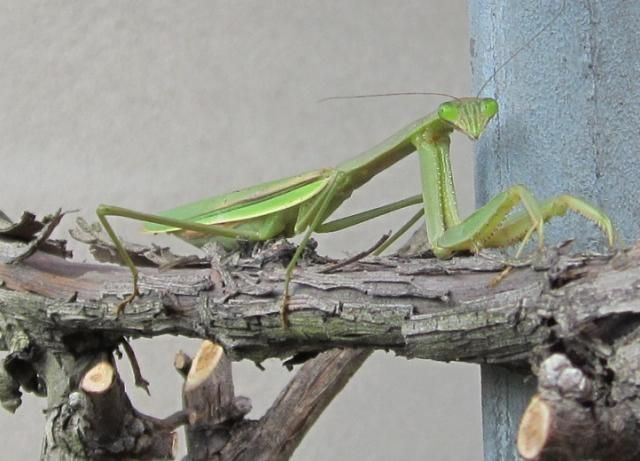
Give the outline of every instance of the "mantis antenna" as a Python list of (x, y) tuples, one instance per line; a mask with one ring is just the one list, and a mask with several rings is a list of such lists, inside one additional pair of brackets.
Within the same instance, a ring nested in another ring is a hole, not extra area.
[[(529, 47), (531, 43), (552, 26), (564, 11), (566, 7), (566, 0), (563, 0), (562, 6), (556, 15), (550, 21), (531, 37), (511, 55), (508, 59), (495, 69), (491, 75), (482, 85), (476, 95), (478, 98), (489, 82), (496, 78), (497, 73), (510, 63), (516, 57), (524, 50)], [(343, 96), (334, 96), (322, 98), (317, 101), (319, 103), (336, 100), (345, 100), (356, 99), (375, 98), (393, 96), (413, 96), (418, 95), (441, 96), (460, 101), (460, 98), (445, 93), (435, 92), (409, 91), (407, 92), (375, 93)]]
[(412, 91), (410, 92), (403, 92), (381, 93), (376, 93), (355, 95), (341, 96), (336, 96), (326, 97), (318, 100), (317, 103), (322, 103), (327, 101), (338, 100), (363, 99), (366, 98), (376, 98), (392, 96), (413, 96), (417, 95), (440, 96), (450, 98), (453, 100), (460, 100), (460, 98), (444, 93), (434, 92), (430, 92)]
[(544, 32), (550, 28), (556, 21), (564, 11), (566, 4), (566, 0), (563, 0), (562, 6), (556, 15), (543, 27), (536, 33), (525, 42), (522, 46), (517, 49), (515, 53), (511, 55), (508, 59), (495, 69), (491, 76), (484, 82), (477, 93), (476, 97), (479, 97), (482, 92), (490, 81), (494, 79), (499, 71), (501, 70), (515, 58), (521, 52), (525, 49), (529, 47), (530, 44)]

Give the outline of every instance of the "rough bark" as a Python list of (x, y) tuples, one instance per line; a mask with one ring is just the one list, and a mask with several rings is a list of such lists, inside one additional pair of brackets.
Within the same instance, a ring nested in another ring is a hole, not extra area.
[(290, 255), (290, 246), (266, 259), (246, 258), (235, 261), (233, 265), (161, 271), (141, 267), (140, 288), (143, 295), (127, 308), (125, 315), (117, 317), (113, 306), (131, 290), (130, 274), (126, 268), (95, 264), (77, 264), (40, 251), (18, 265), (0, 265), (0, 276), (6, 287), (0, 291), (0, 301), (14, 321), (28, 324), (32, 336), (47, 338), (46, 332), (64, 330), (66, 339), (83, 340), (89, 330), (92, 342), (99, 337), (118, 343), (120, 338), (173, 334), (212, 339), (223, 346), (232, 359), (247, 358), (259, 361), (269, 357), (285, 357), (337, 347), (353, 346), (391, 349), (408, 357), (505, 363), (525, 362), (528, 350), (546, 333), (539, 331), (537, 317), (528, 315), (534, 308), (556, 309), (557, 302), (550, 288), (548, 269), (558, 272), (557, 279), (578, 277), (581, 270), (597, 272), (607, 258), (567, 257), (552, 253), (533, 270), (528, 266), (515, 271), (495, 288), (489, 284), (504, 266), (501, 262), (483, 257), (466, 257), (442, 261), (431, 258), (377, 258), (343, 267), (339, 272), (322, 273), (334, 265), (325, 261), (302, 263), (294, 276), (292, 296), (289, 303), (291, 328), (284, 330), (279, 319), (284, 271), (282, 260)]
[(30, 362), (46, 385), (45, 393), (48, 402), (41, 460), (105, 460), (135, 458), (140, 459), (172, 459), (175, 453), (176, 434), (174, 430), (186, 421), (185, 415), (178, 413), (164, 420), (141, 414), (133, 408), (113, 363), (111, 353), (106, 351), (89, 353), (79, 356), (60, 351), (43, 351), (34, 344), (33, 348), (39, 351)]
[[(501, 262), (483, 257), (458, 257), (445, 262), (429, 258), (373, 258), (323, 273), (332, 264), (312, 255), (295, 271), (289, 329), (283, 329), (279, 321), (283, 266), (290, 249), (285, 245), (258, 256), (240, 257), (231, 263), (206, 263), (208, 267), (141, 270), (142, 294), (119, 319), (115, 314), (116, 301), (131, 290), (128, 270), (119, 267), (69, 262), (37, 245), (35, 252), (27, 241), (16, 246), (15, 235), (3, 254), (15, 258), (27, 250), (32, 254), (17, 264), (0, 263), (0, 314), (1, 346), (11, 352), (5, 360), (0, 399), (9, 410), (18, 408), (20, 390), (45, 395), (49, 398), (48, 439), (55, 442), (69, 434), (56, 422), (80, 413), (86, 422), (104, 418), (115, 403), (100, 405), (93, 395), (78, 406), (82, 380), (100, 357), (105, 364), (124, 338), (172, 333), (212, 340), (226, 349), (224, 355), (210, 342), (193, 361), (184, 352), (176, 357), (176, 367), (185, 378), (183, 410), (163, 421), (138, 414), (129, 404), (115, 369), (107, 400), (118, 403), (143, 430), (135, 434), (165, 434), (148, 446), (162, 447), (169, 456), (171, 430), (178, 424), (189, 423), (191, 459), (259, 459), (260, 453), (270, 453), (276, 459), (287, 459), (318, 415), (374, 348), (390, 349), (407, 357), (492, 363), (532, 370), (540, 377), (539, 394), (526, 417), (519, 441), (530, 459), (631, 459), (639, 453), (637, 430), (640, 411), (636, 401), (640, 356), (635, 338), (640, 332), (640, 247), (618, 251), (614, 256), (567, 255), (568, 247), (553, 248), (536, 262), (518, 267), (496, 287), (489, 284), (504, 266)], [(308, 360), (261, 421), (247, 421), (243, 417), (250, 405), (248, 399), (235, 396), (228, 360), (245, 357), (258, 361), (268, 357), (291, 357), (290, 363)], [(80, 453), (75, 459), (81, 459), (88, 446), (101, 450), (124, 446), (125, 433), (104, 443), (104, 433), (97, 448), (85, 439), (65, 441), (68, 453)], [(584, 443), (583, 433), (594, 436)], [(330, 348), (339, 348), (309, 359)], [(115, 422), (102, 427), (121, 427)]]

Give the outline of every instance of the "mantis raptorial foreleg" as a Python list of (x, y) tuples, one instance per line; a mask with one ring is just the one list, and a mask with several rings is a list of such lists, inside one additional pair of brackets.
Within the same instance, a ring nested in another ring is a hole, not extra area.
[(482, 207), (477, 210), (461, 223), (445, 230), (441, 235), (436, 237), (433, 243), (433, 251), (436, 256), (442, 258), (449, 257), (453, 252), (467, 250), (476, 251), (481, 248), (487, 247), (486, 242), (491, 239), (500, 228), (507, 215), (517, 206), (522, 204), (525, 209), (528, 222), (527, 231), (535, 231), (538, 235), (539, 246), (543, 246), (544, 238), (543, 228), (544, 222), (544, 217), (538, 202), (526, 188), (520, 185), (516, 185), (499, 194)]
[[(607, 237), (607, 242), (609, 246), (613, 246), (615, 238), (615, 231), (611, 222), (605, 214), (599, 209), (587, 202), (571, 195), (564, 194), (544, 201), (540, 204), (540, 210), (545, 221), (555, 217), (563, 216), (567, 211), (571, 210), (583, 216), (598, 225)], [(528, 231), (530, 225), (527, 214), (520, 212), (508, 217), (502, 224), (494, 236), (486, 241), (486, 246), (492, 248), (499, 248), (513, 245), (522, 239)]]

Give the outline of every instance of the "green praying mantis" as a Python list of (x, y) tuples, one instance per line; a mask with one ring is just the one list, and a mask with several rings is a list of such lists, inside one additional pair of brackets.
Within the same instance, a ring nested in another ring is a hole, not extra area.
[[(573, 210), (600, 227), (610, 247), (614, 245), (615, 233), (611, 220), (601, 209), (579, 198), (566, 194), (540, 202), (522, 185), (515, 185), (499, 194), (464, 220), (459, 217), (449, 153), (451, 136), (455, 130), (476, 141), (499, 110), (497, 101), (491, 98), (468, 97), (454, 99), (440, 104), (435, 112), (414, 122), (371, 149), (332, 168), (323, 168), (206, 199), (155, 214), (149, 214), (111, 205), (100, 205), (96, 211), (98, 218), (115, 245), (119, 255), (132, 274), (133, 292), (118, 305), (118, 315), (139, 293), (137, 268), (108, 221), (108, 217), (117, 216), (143, 221), (145, 231), (155, 233), (170, 233), (197, 245), (214, 238), (227, 247), (236, 240), (261, 241), (302, 234), (302, 238), (285, 271), (281, 314), (283, 325), (287, 326), (287, 305), (293, 272), (312, 234), (338, 231), (408, 206), (422, 203), (422, 208), (374, 253), (379, 254), (421, 217), (425, 217), (428, 241), (435, 256), (444, 259), (464, 251), (478, 252), (484, 248), (504, 248), (520, 243), (516, 258), (535, 231), (540, 247), (544, 242), (544, 222)], [(416, 151), (420, 161), (422, 193), (396, 202), (333, 221), (328, 221), (332, 215), (351, 194), (379, 173)], [(559, 17), (565, 6), (564, 1), (559, 13), (495, 71), (500, 70)]]
[[(143, 213), (115, 206), (101, 205), (96, 209), (98, 217), (133, 276), (133, 291), (118, 307), (118, 314), (138, 295), (138, 270), (108, 221), (107, 217), (116, 216), (143, 221), (145, 231), (156, 233), (170, 233), (191, 242), (201, 242), (205, 238), (217, 239), (225, 243), (235, 240), (261, 241), (304, 234), (285, 271), (281, 312), (283, 324), (287, 326), (287, 304), (293, 271), (312, 233), (334, 232), (411, 205), (422, 203), (423, 207), (410, 221), (414, 222), (423, 214), (426, 220), (427, 237), (436, 258), (448, 258), (460, 251), (477, 252), (482, 249), (508, 247), (520, 242), (519, 253), (535, 231), (542, 247), (544, 239), (544, 221), (572, 210), (592, 221), (601, 228), (610, 246), (614, 243), (614, 228), (608, 216), (594, 205), (572, 195), (562, 195), (540, 202), (523, 185), (516, 185), (499, 194), (464, 220), (459, 217), (449, 153), (451, 135), (455, 130), (476, 141), (498, 111), (498, 102), (490, 98), (469, 97), (443, 102), (435, 112), (409, 125), (368, 151), (335, 167), (316, 170), (206, 199), (156, 214)], [(376, 175), (415, 151), (419, 155), (422, 184), (422, 194), (343, 218), (327, 222), (330, 217), (353, 192)], [(409, 226), (404, 227), (390, 239), (394, 239)], [(520, 205), (524, 206), (522, 210), (513, 212)]]

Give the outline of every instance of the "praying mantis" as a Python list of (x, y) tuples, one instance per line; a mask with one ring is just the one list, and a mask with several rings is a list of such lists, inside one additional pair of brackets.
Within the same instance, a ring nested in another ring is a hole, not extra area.
[[(286, 269), (281, 310), (283, 325), (288, 326), (287, 304), (293, 271), (312, 233), (334, 232), (411, 205), (422, 203), (423, 207), (410, 221), (414, 221), (424, 214), (429, 242), (436, 258), (448, 258), (461, 251), (477, 252), (484, 248), (508, 247), (520, 242), (519, 253), (535, 231), (540, 246), (544, 243), (544, 222), (572, 210), (590, 220), (601, 228), (610, 247), (614, 244), (614, 228), (608, 216), (596, 206), (572, 195), (562, 195), (540, 202), (522, 185), (516, 185), (499, 194), (464, 220), (459, 217), (449, 153), (451, 135), (455, 130), (476, 141), (498, 111), (498, 102), (491, 98), (470, 97), (450, 100), (441, 104), (435, 112), (405, 127), (375, 147), (332, 168), (320, 169), (202, 200), (156, 214), (149, 214), (111, 205), (100, 205), (96, 211), (98, 218), (115, 245), (119, 255), (132, 274), (133, 291), (118, 307), (118, 314), (138, 295), (138, 270), (106, 218), (116, 216), (143, 221), (145, 231), (156, 233), (170, 233), (188, 241), (197, 242), (206, 237), (228, 243), (233, 240), (263, 241), (302, 234), (302, 239)], [(415, 151), (419, 155), (422, 186), (422, 193), (387, 205), (329, 222), (330, 217), (353, 193), (376, 175)], [(521, 204), (524, 210), (512, 213)]]
[[(476, 141), (499, 110), (496, 99), (479, 97), (453, 98), (441, 104), (435, 112), (414, 122), (371, 149), (332, 168), (323, 168), (216, 196), (155, 214), (145, 213), (110, 205), (100, 205), (95, 212), (114, 244), (120, 257), (132, 273), (132, 293), (118, 305), (118, 314), (139, 294), (137, 269), (109, 222), (108, 217), (122, 217), (142, 221), (146, 232), (172, 234), (197, 245), (214, 238), (227, 247), (236, 240), (261, 241), (302, 234), (302, 238), (285, 270), (281, 315), (284, 327), (288, 326), (287, 305), (293, 272), (312, 234), (338, 231), (402, 208), (422, 203), (422, 208), (375, 252), (379, 253), (421, 217), (425, 217), (428, 241), (436, 258), (446, 259), (461, 251), (479, 252), (482, 248), (504, 248), (520, 243), (516, 258), (535, 231), (540, 247), (544, 242), (544, 222), (573, 210), (594, 223), (601, 229), (610, 248), (614, 244), (615, 232), (611, 220), (601, 209), (575, 196), (564, 194), (539, 202), (524, 185), (515, 185), (500, 193), (464, 220), (459, 217), (449, 153), (451, 135), (457, 131)], [(358, 189), (378, 174), (413, 152), (418, 152), (422, 185), (421, 194), (340, 219), (328, 221), (334, 212)], [(560, 12), (522, 47), (495, 71), (503, 67), (557, 19), (564, 9), (564, 1)]]

